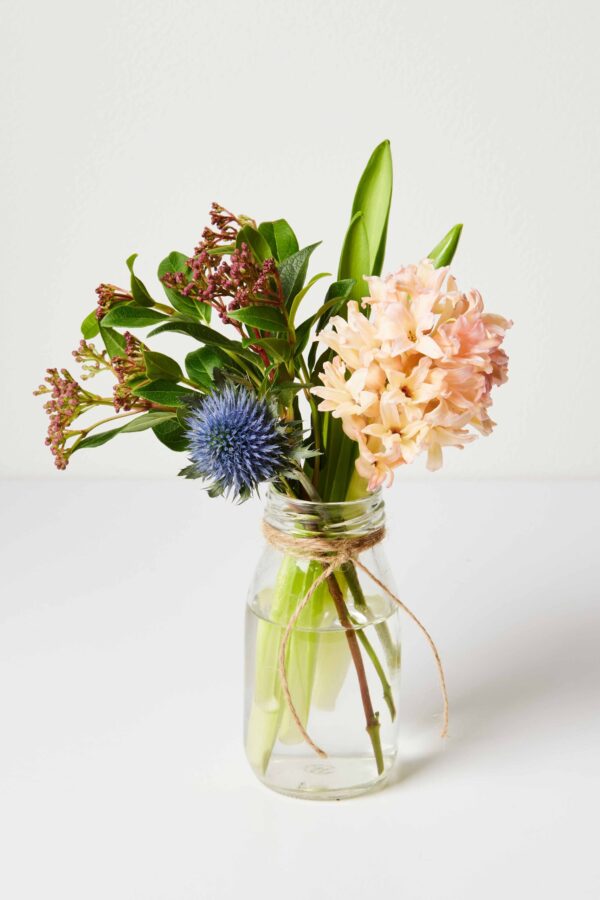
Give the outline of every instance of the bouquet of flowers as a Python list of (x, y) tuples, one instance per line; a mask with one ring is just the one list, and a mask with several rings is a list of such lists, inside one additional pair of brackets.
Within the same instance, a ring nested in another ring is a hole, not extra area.
[[(462, 291), (449, 270), (463, 227), (457, 224), (422, 260), (382, 276), (392, 189), (392, 167), (389, 141), (375, 148), (357, 187), (335, 279), (323, 291), (324, 272), (307, 277), (316, 242), (302, 247), (286, 219), (260, 222), (213, 204), (209, 223), (193, 253), (170, 252), (158, 267), (159, 299), (134, 273), (136, 253), (128, 258), (129, 287), (100, 284), (96, 306), (81, 323), (82, 339), (73, 355), (83, 372), (78, 381), (67, 369), (50, 369), (37, 393), (45, 396), (49, 423), (47, 442), (58, 468), (65, 469), (75, 453), (136, 432), (148, 431), (173, 451), (188, 454), (179, 475), (200, 480), (210, 493), (244, 501), (267, 483), (278, 513), (267, 517), (267, 537), (276, 552), (276, 564), (271, 581), (254, 592), (263, 611), (252, 635), (247, 751), (256, 772), (265, 777), (277, 743), (307, 742), (315, 752), (326, 753), (308, 734), (308, 723), (318, 690), (334, 705), (350, 661), (355, 667), (371, 750), (378, 776), (385, 770), (380, 717), (372, 705), (373, 684), (365, 673), (365, 658), (393, 719), (396, 712), (390, 682), (400, 660), (390, 627), (376, 611), (384, 592), (398, 600), (375, 575), (383, 593), (369, 598), (359, 576), (359, 553), (370, 553), (382, 534), (369, 526), (350, 535), (339, 528), (352, 511), (380, 496), (379, 487), (393, 483), (394, 471), (426, 452), (429, 469), (441, 467), (443, 447), (461, 447), (495, 426), (489, 415), (493, 388), (507, 379), (507, 357), (501, 346), (510, 321), (486, 311), (479, 291)], [(155, 348), (166, 332), (185, 336), (187, 355), (177, 360)], [(112, 390), (95, 394), (88, 383), (101, 373), (112, 378)], [(280, 516), (293, 509), (305, 511), (283, 528)], [(368, 627), (377, 627), (378, 647), (367, 636)], [(328, 642), (333, 622), (337, 640)]]

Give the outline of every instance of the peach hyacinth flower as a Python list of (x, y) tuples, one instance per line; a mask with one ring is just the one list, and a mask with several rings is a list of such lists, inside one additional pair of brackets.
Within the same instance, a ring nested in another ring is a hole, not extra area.
[(427, 465), (431, 470), (441, 467), (443, 447), (462, 447), (477, 437), (473, 430), (488, 435), (494, 425), (488, 413), (492, 388), (507, 381), (508, 356), (500, 347), (511, 321), (486, 312), (479, 292), (461, 293), (447, 268), (436, 269), (429, 259), (407, 266), (384, 278), (367, 277), (369, 294), (361, 303), (372, 308), (370, 318), (360, 311), (358, 302), (348, 302), (347, 319), (336, 316), (316, 338), (336, 352), (331, 362), (325, 362), (320, 378), (323, 385), (311, 389), (321, 400), (319, 409), (341, 419), (345, 433), (359, 444), (357, 472), (368, 480), (369, 491), (392, 481), (394, 468), (411, 462), (422, 452), (427, 452)]

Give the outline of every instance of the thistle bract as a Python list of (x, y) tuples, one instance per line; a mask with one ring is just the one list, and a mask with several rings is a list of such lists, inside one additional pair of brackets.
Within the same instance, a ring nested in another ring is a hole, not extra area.
[(288, 470), (295, 443), (294, 437), (266, 399), (259, 397), (244, 387), (227, 385), (205, 398), (201, 405), (190, 412), (186, 434), (189, 444), (191, 465), (180, 473), (186, 477), (201, 478), (212, 482), (208, 492), (213, 496), (230, 494), (241, 500), (247, 499), (261, 483), (271, 481)]

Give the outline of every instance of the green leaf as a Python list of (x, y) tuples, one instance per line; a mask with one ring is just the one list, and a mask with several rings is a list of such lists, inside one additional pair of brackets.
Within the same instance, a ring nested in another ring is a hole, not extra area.
[(353, 278), (344, 278), (340, 281), (334, 281), (329, 287), (325, 296), (325, 301), (321, 309), (317, 310), (315, 315), (320, 316), (324, 316), (328, 310), (332, 309), (336, 310), (336, 313), (333, 312), (329, 315), (334, 315), (337, 313), (336, 302), (338, 307), (343, 306), (345, 300), (351, 295), (355, 282)]
[(330, 428), (329, 442), (339, 434), (338, 451), (330, 456), (329, 444), (327, 448), (327, 458), (330, 463), (328, 484), (323, 497), (328, 502), (343, 502), (346, 498), (348, 488), (354, 469), (354, 465), (358, 452), (359, 447), (358, 442), (352, 440), (344, 433), (341, 419), (336, 419), (332, 417), (329, 424)]
[(304, 284), (309, 260), (311, 255), (315, 249), (322, 242), (318, 242), (302, 249), (282, 261), (278, 268), (283, 291), (286, 301), (290, 302)]
[(268, 242), (274, 256), (279, 263), (299, 251), (299, 245), (296, 236), (289, 224), (283, 218), (269, 222), (262, 223), (258, 226), (258, 230)]
[(96, 336), (99, 332), (99, 321), (96, 314), (96, 309), (95, 309), (85, 317), (81, 324), (81, 332), (85, 340), (88, 340)]
[(128, 421), (122, 426), (91, 435), (80, 442), (73, 452), (83, 449), (98, 447), (108, 442), (121, 433), (131, 433), (140, 432), (154, 427), (176, 417), (173, 412), (151, 411)]
[(241, 247), (244, 243), (248, 245), (252, 251), (258, 263), (262, 263), (267, 259), (273, 257), (273, 253), (270, 245), (261, 232), (248, 225), (244, 225), (238, 233), (236, 240), (236, 247)]
[(113, 307), (103, 319), (102, 322), (103, 326), (122, 327), (130, 328), (141, 327), (146, 327), (167, 319), (166, 315), (150, 308), (129, 304), (120, 304)]
[(188, 447), (188, 442), (184, 427), (176, 417), (154, 426), (153, 431), (157, 438), (166, 446), (170, 449), (179, 452), (185, 451)]
[(343, 280), (353, 279), (355, 283), (350, 291), (348, 296), (358, 301), (368, 293), (367, 287), (363, 276), (370, 274), (370, 265), (369, 244), (367, 232), (364, 222), (364, 213), (358, 211), (352, 219), (344, 240), (338, 271), (338, 281)]
[(272, 338), (263, 338), (259, 339), (249, 338), (244, 341), (245, 345), (259, 346), (265, 349), (270, 357), (280, 362), (289, 360), (291, 355), (291, 347), (287, 340)]
[(138, 254), (134, 253), (125, 261), (131, 275), (131, 291), (134, 303), (139, 306), (153, 306), (155, 302), (150, 295), (142, 281), (135, 275), (133, 267)]
[(164, 379), (171, 381), (177, 382), (183, 379), (183, 373), (178, 363), (167, 355), (157, 352), (144, 349), (143, 354), (147, 377), (153, 380)]
[[(314, 322), (313, 317), (301, 323), (296, 330), (295, 358), (298, 358), (303, 352), (308, 342), (312, 326)], [(310, 367), (310, 355), (309, 357), (309, 369)]]
[(150, 332), (149, 337), (164, 331), (176, 331), (182, 334), (187, 334), (203, 344), (208, 346), (219, 347), (233, 358), (237, 356), (259, 367), (259, 361), (255, 353), (250, 350), (246, 350), (239, 341), (232, 341), (220, 332), (198, 322), (188, 322), (184, 319), (178, 319), (174, 316), (167, 321)]
[(281, 312), (276, 308), (269, 306), (253, 305), (228, 312), (229, 318), (243, 323), (251, 327), (270, 332), (284, 332), (288, 330), (288, 326)]
[(278, 384), (269, 386), (268, 390), (269, 396), (277, 396), (284, 405), (288, 405), (293, 401), (296, 396), (305, 386), (303, 383), (289, 381)]
[(289, 319), (292, 324), (294, 323), (297, 310), (302, 300), (306, 295), (314, 284), (323, 278), (331, 275), (332, 273), (324, 272), (316, 275), (296, 294), (290, 308)]
[(100, 324), (100, 333), (109, 356), (112, 357), (122, 357), (126, 355), (126, 341), (124, 336), (115, 330), (109, 327), (104, 327), (103, 320)]
[(436, 268), (444, 267), (451, 263), (456, 251), (461, 236), (463, 225), (458, 223), (447, 233), (428, 255)]
[(131, 420), (119, 430), (123, 433), (135, 433), (152, 428), (160, 424), (176, 417), (176, 413), (165, 411), (150, 411)]
[(230, 358), (226, 353), (218, 348), (210, 346), (206, 346), (188, 353), (185, 360), (185, 365), (188, 376), (191, 380), (207, 390), (211, 390), (213, 386), (213, 375), (214, 369), (218, 369), (230, 364)]
[(157, 275), (162, 284), (163, 289), (172, 306), (181, 314), (196, 319), (203, 319), (208, 322), (211, 315), (211, 308), (209, 304), (202, 303), (183, 296), (174, 290), (166, 286), (162, 281), (162, 277), (167, 274), (189, 272), (188, 257), (179, 251), (172, 251), (159, 265)]
[(111, 440), (121, 431), (121, 427), (112, 429), (99, 433), (91, 435), (80, 442), (74, 450), (73, 453), (81, 449), (99, 447)]
[(131, 389), (135, 395), (156, 403), (163, 405), (176, 407), (185, 405), (186, 401), (198, 395), (193, 390), (164, 379), (159, 379), (147, 384)]
[(393, 184), (393, 172), (390, 145), (389, 141), (385, 140), (375, 148), (360, 179), (356, 192), (352, 209), (352, 218), (359, 212), (363, 213), (363, 220), (369, 247), (369, 268), (362, 273), (380, 275), (383, 263)]

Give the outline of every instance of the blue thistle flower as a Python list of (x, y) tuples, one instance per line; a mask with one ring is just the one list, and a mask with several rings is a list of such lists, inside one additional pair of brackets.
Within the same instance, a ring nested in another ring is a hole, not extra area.
[(261, 483), (272, 480), (289, 469), (297, 441), (290, 427), (281, 422), (272, 404), (243, 387), (228, 384), (205, 397), (199, 406), (191, 410), (187, 420), (186, 436), (188, 440), (191, 465), (179, 473), (187, 477), (210, 480), (209, 492), (212, 496), (231, 494), (241, 500), (247, 499)]

